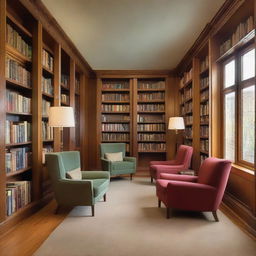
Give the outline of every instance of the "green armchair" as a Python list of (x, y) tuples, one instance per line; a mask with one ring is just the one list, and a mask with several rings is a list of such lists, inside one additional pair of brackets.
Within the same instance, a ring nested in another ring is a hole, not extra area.
[[(100, 145), (101, 157), (102, 169), (109, 172), (111, 176), (114, 176), (122, 174), (130, 174), (130, 178), (132, 181), (132, 177), (136, 170), (136, 158), (134, 157), (126, 157), (125, 154), (126, 150), (125, 143), (103, 143), (101, 144)], [(115, 161), (115, 162), (107, 160), (105, 157), (105, 153), (119, 153), (117, 152), (122, 152), (123, 156), (123, 161)]]
[(68, 171), (80, 168), (80, 155), (78, 151), (67, 151), (65, 152), (59, 152), (46, 154), (46, 165), (52, 182), (54, 194), (58, 205), (56, 212), (58, 211), (59, 207), (64, 206), (91, 206), (92, 212), (92, 216), (94, 216), (94, 204), (103, 198), (106, 202), (106, 193), (108, 189), (109, 185), (110, 176), (108, 172), (100, 171), (82, 171), (82, 180), (77, 180), (65, 178)]

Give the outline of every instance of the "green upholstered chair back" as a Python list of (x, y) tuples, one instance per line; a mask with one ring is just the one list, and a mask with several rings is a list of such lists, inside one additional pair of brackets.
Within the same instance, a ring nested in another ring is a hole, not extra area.
[(46, 166), (49, 174), (53, 183), (54, 183), (61, 179), (65, 179), (66, 177), (66, 172), (80, 167), (80, 153), (77, 151), (68, 151), (64, 152), (59, 152), (46, 154)]
[(123, 157), (125, 157), (126, 147), (125, 143), (104, 143), (100, 144), (101, 157), (104, 158), (105, 153), (114, 153), (121, 152), (123, 153)]

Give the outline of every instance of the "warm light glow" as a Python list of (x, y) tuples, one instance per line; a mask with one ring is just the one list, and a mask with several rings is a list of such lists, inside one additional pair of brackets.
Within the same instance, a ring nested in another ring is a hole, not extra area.
[(184, 121), (183, 117), (171, 117), (170, 119), (169, 117), (169, 122), (168, 129), (171, 130), (181, 130), (185, 129)]
[(49, 126), (54, 127), (75, 127), (74, 114), (73, 108), (71, 107), (50, 107), (49, 112)]

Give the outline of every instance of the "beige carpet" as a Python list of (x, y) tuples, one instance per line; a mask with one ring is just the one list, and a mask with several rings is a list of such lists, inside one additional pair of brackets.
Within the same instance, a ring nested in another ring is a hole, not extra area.
[(165, 219), (165, 208), (157, 209), (157, 199), (155, 195), (155, 187), (149, 183), (149, 179), (141, 178), (136, 178), (131, 182), (127, 179), (119, 179), (111, 182), (110, 190), (107, 196), (107, 202), (100, 202), (96, 204), (96, 217), (87, 217), (90, 213), (90, 208), (86, 207), (77, 207), (73, 209), (69, 215), (63, 222), (50, 236), (34, 255), (39, 256), (110, 256), (168, 256), (212, 256), (245, 256), (256, 255), (256, 242), (246, 235), (223, 214), (219, 212), (220, 223), (214, 222), (211, 214), (187, 213), (176, 211), (171, 219)]

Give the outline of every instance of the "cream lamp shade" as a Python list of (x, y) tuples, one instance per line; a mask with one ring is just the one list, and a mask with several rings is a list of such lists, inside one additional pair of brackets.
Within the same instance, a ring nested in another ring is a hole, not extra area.
[(169, 117), (169, 121), (168, 128), (170, 130), (176, 130), (176, 134), (178, 130), (182, 130), (185, 129), (184, 121), (183, 117), (171, 117), (170, 119)]
[(50, 107), (49, 112), (49, 126), (54, 127), (75, 127), (74, 112), (72, 107), (63, 107), (57, 106), (59, 107)]

